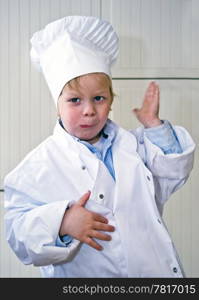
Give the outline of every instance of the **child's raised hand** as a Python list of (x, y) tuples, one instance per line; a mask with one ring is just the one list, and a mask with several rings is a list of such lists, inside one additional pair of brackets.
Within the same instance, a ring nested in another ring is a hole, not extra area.
[(84, 207), (90, 196), (90, 192), (85, 193), (79, 200), (79, 201), (66, 210), (65, 214), (63, 218), (59, 233), (61, 236), (65, 235), (69, 235), (82, 242), (87, 244), (92, 247), (98, 250), (102, 250), (102, 248), (93, 238), (101, 240), (109, 241), (111, 240), (111, 236), (99, 231), (103, 231), (114, 232), (114, 227), (108, 224), (108, 220), (101, 215), (90, 211), (85, 208)]
[(140, 109), (136, 108), (132, 110), (135, 114), (137, 118), (146, 128), (149, 127), (153, 127), (157, 126), (161, 124), (161, 122), (159, 118), (159, 87), (155, 82), (151, 82), (148, 87), (145, 94), (143, 103), (141, 108)]

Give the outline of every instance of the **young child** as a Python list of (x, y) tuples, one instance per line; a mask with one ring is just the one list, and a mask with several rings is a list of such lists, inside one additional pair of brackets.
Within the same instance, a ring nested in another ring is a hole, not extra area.
[(5, 177), (5, 204), (7, 211), (5, 217), (7, 239), (12, 249), (23, 263), (40, 266), (43, 277), (183, 277), (183, 271), (173, 244), (162, 219), (163, 207), (169, 196), (186, 182), (193, 165), (194, 143), (186, 130), (177, 126), (173, 127), (168, 121), (159, 119), (159, 89), (157, 84), (152, 82), (147, 89), (142, 107), (133, 111), (143, 126), (131, 132), (123, 129), (108, 118), (114, 96), (111, 80), (111, 67), (118, 54), (118, 38), (112, 27), (108, 22), (92, 17), (73, 16), (64, 18), (50, 24), (33, 36), (31, 58), (41, 68), (56, 103), (59, 118), (52, 135), (27, 155), (23, 161)]

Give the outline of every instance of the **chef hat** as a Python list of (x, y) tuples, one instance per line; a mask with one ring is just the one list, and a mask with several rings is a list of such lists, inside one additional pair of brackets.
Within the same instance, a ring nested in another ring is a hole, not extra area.
[(56, 104), (61, 92), (66, 83), (74, 78), (85, 74), (97, 72), (103, 72), (111, 77), (111, 66), (116, 59), (118, 54), (118, 37), (110, 23), (95, 17), (79, 16), (68, 16), (66, 17), (48, 24), (44, 29), (35, 33), (31, 40), (32, 47), (31, 52), (31, 58), (33, 63), (37, 66), (39, 70), (43, 72), (45, 78)]

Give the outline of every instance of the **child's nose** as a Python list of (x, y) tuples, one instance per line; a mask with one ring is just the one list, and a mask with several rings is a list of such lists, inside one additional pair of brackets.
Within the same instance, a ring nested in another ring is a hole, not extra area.
[(86, 116), (92, 116), (96, 114), (95, 106), (94, 103), (93, 103), (90, 101), (89, 101), (85, 103), (83, 110), (83, 114)]

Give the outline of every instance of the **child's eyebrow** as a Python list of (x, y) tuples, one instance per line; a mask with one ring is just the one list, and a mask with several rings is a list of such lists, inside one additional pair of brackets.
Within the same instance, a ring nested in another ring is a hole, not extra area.
[(67, 97), (78, 97), (82, 94), (76, 91), (69, 91), (62, 94), (64, 95), (62, 96)]
[(105, 89), (97, 90), (96, 89), (95, 94), (105, 93), (109, 91), (108, 90), (107, 88), (103, 88)]
[[(75, 90), (69, 90), (66, 92), (67, 91), (63, 92), (63, 97), (81, 97), (82, 94), (80, 94), (82, 93)], [(94, 91), (93, 94), (93, 95), (97, 96), (96, 95), (104, 94), (102, 93), (107, 93), (108, 91), (109, 90), (105, 88), (103, 89)]]

